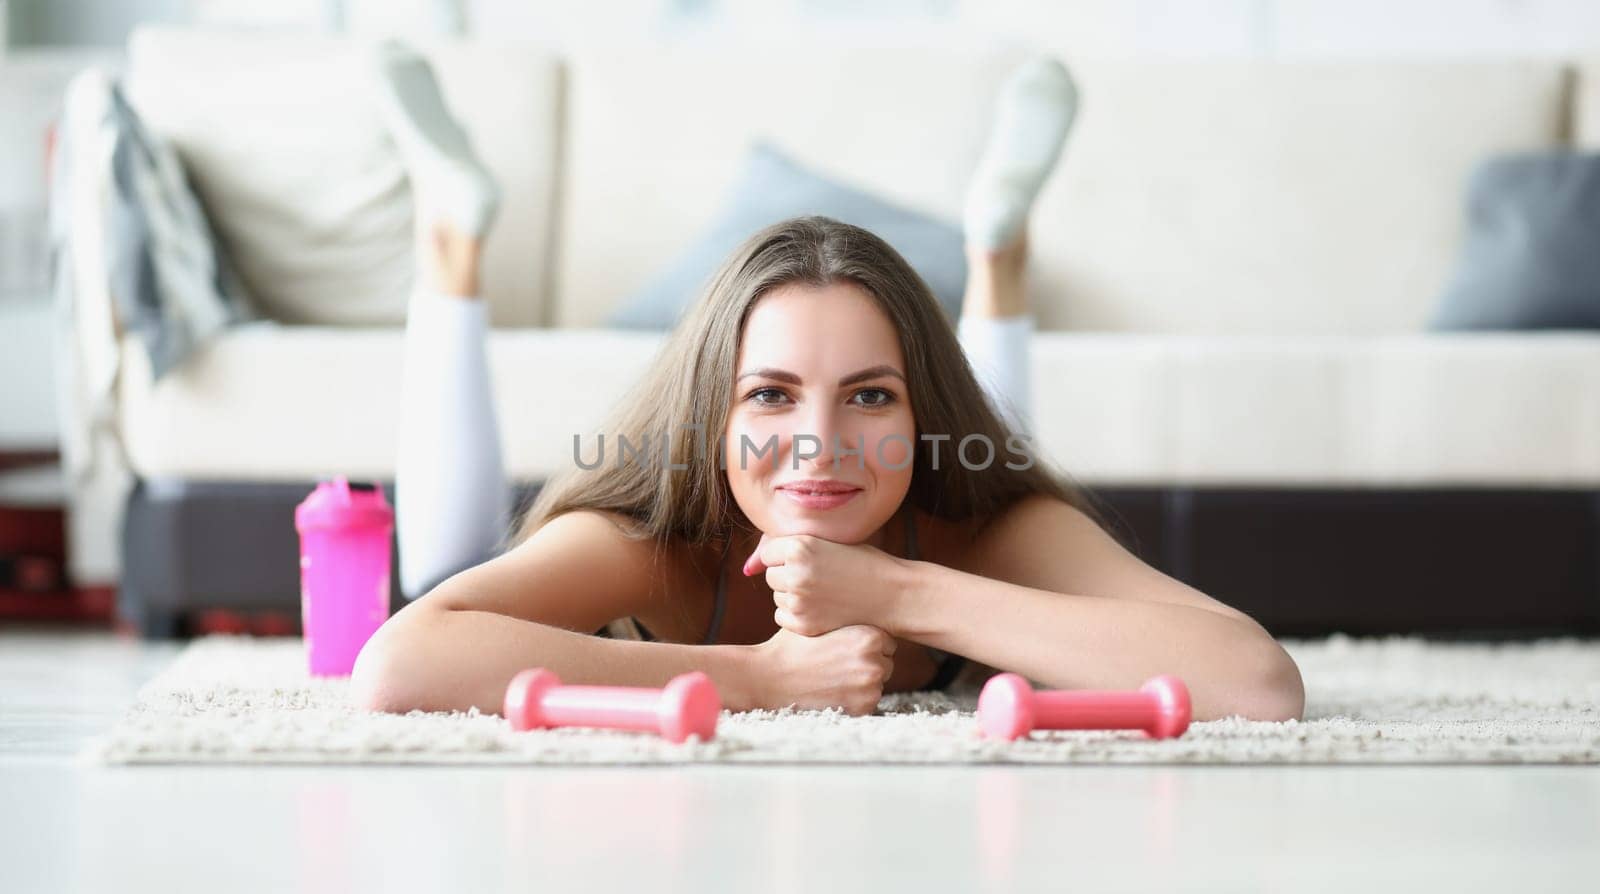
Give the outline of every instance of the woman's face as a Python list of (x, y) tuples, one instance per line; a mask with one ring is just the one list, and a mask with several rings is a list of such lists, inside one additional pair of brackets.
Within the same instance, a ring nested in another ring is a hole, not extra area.
[(747, 317), (734, 373), (733, 400), (723, 443), (730, 489), (741, 509), (760, 530), (772, 535), (809, 534), (840, 543), (864, 543), (893, 516), (909, 490), (916, 430), (905, 379), (905, 364), (894, 327), (869, 294), (855, 283), (837, 282), (824, 287), (796, 284), (778, 287), (757, 300)]

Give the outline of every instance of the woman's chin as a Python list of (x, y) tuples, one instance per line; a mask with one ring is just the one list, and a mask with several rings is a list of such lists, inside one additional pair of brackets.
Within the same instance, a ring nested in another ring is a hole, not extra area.
[(858, 512), (843, 512), (833, 510), (823, 513), (789, 510), (774, 511), (772, 518), (775, 529), (766, 532), (773, 536), (786, 536), (804, 534), (839, 543), (860, 543), (868, 538), (875, 527), (867, 523)]

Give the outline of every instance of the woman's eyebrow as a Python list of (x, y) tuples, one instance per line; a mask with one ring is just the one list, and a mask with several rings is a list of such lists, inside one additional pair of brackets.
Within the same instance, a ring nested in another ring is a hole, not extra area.
[(838, 383), (841, 387), (863, 381), (886, 376), (890, 376), (904, 380), (903, 374), (892, 366), (884, 364), (867, 368), (851, 374), (840, 379)]
[[(837, 384), (841, 387), (884, 376), (890, 376), (904, 380), (903, 374), (892, 366), (882, 364), (866, 368), (842, 377)], [(798, 375), (785, 370), (773, 368), (759, 368), (744, 372), (737, 377), (736, 382), (752, 376), (771, 379), (797, 385), (802, 384), (802, 380)]]

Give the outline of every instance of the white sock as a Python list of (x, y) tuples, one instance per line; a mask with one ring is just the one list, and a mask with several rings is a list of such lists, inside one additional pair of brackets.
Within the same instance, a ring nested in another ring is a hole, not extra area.
[(375, 92), (383, 118), (404, 159), (416, 199), (419, 223), (442, 217), (469, 235), (482, 236), (488, 229), (499, 207), (500, 190), (492, 175), (475, 154), (468, 137), (447, 107), (431, 67), (415, 50), (391, 38), (374, 45), (369, 56)]
[(453, 574), (492, 558), (510, 524), (511, 498), (503, 462), (487, 355), (488, 317), (484, 300), (450, 296), (419, 289), (410, 298), (405, 334), (395, 479), (396, 529), (401, 590), (407, 599), (416, 599)]
[(1052, 57), (1040, 56), (1021, 66), (1008, 77), (999, 94), (991, 135), (968, 188), (964, 220), (967, 242), (991, 249), (1003, 248), (1016, 236), (1042, 186), (1055, 165), (1077, 109), (1077, 90), (1065, 67)]
[(1012, 429), (1019, 434), (1032, 435), (1031, 361), (1030, 345), (1035, 325), (1032, 315), (993, 318), (964, 315), (958, 320), (957, 334), (967, 358), (992, 405)]

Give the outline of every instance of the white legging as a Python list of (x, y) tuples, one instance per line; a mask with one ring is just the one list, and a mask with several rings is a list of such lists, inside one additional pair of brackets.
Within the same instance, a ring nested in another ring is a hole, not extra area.
[[(454, 574), (492, 557), (511, 523), (512, 493), (505, 471), (487, 358), (487, 303), (418, 290), (411, 296), (405, 333), (398, 449), (395, 475), (396, 527), (401, 588), (407, 600), (416, 598)], [(956, 326), (960, 342), (988, 396), (1017, 431), (1031, 432), (1031, 395), (1029, 385), (1029, 347), (1034, 324), (1031, 315), (995, 319), (963, 317)]]

